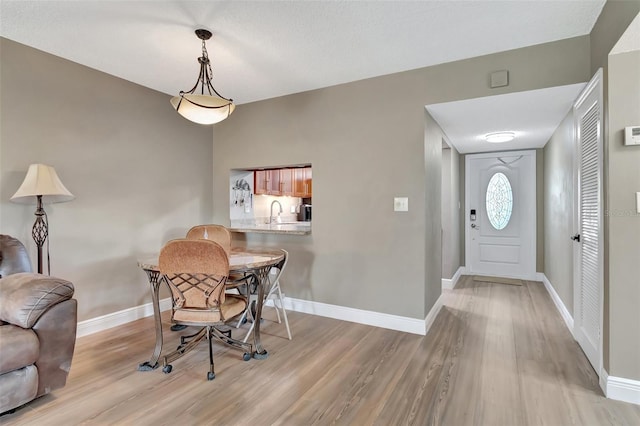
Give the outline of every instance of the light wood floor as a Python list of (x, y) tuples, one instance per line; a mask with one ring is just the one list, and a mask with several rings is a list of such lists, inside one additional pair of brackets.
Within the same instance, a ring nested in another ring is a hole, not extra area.
[[(428, 336), (420, 336), (298, 313), (289, 314), (294, 340), (287, 340), (285, 326), (265, 320), (263, 341), (270, 354), (267, 360), (242, 361), (240, 352), (220, 346), (216, 352), (216, 379), (209, 383), (206, 378), (208, 352), (204, 343), (195, 351), (175, 362), (172, 374), (164, 375), (160, 369), (150, 372), (137, 372), (136, 365), (150, 356), (153, 345), (153, 322), (148, 318), (79, 339), (67, 386), (31, 403), (12, 414), (0, 417), (2, 425), (71, 425), (82, 424), (113, 425), (273, 425), (405, 425), (640, 425), (640, 406), (604, 399), (593, 370), (566, 328), (542, 284), (527, 282), (522, 286), (476, 282), (465, 276), (449, 295)], [(178, 333), (165, 330), (169, 349), (177, 344)]]

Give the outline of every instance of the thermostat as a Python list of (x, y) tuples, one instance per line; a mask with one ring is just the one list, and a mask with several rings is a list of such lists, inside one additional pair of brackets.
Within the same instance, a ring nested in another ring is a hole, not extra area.
[(624, 144), (627, 145), (640, 145), (640, 126), (627, 126), (629, 127), (625, 127), (625, 140)]

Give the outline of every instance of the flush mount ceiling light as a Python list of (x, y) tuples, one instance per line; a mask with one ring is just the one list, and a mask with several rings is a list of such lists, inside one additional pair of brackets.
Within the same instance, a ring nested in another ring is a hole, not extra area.
[(490, 133), (485, 135), (484, 137), (487, 142), (494, 143), (502, 143), (512, 141), (515, 137), (515, 133), (513, 132), (496, 132), (494, 133)]
[[(189, 120), (201, 124), (212, 124), (217, 123), (229, 117), (235, 108), (233, 101), (224, 97), (217, 92), (212, 83), (212, 71), (208, 54), (206, 48), (205, 41), (212, 37), (212, 33), (205, 29), (197, 29), (195, 32), (198, 38), (202, 40), (202, 56), (197, 59), (200, 64), (200, 71), (197, 82), (192, 89), (188, 91), (180, 91), (179, 95), (172, 98), (170, 101), (172, 105), (180, 115)], [(201, 89), (197, 91), (199, 85)]]

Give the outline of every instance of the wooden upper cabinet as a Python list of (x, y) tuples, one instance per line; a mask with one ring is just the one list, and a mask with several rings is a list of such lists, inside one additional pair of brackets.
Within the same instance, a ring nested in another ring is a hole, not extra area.
[(266, 171), (267, 179), (267, 195), (274, 195), (278, 196), (281, 195), (281, 186), (280, 169), (272, 169)]
[(312, 197), (312, 167), (306, 167), (304, 168), (299, 168), (293, 169), (294, 177), (294, 196), (304, 198), (308, 198)]
[(254, 171), (254, 193), (258, 195), (262, 194), (278, 196), (292, 196), (304, 198), (308, 198), (312, 196), (312, 184), (311, 167), (303, 168), (288, 168), (280, 169), (258, 170)]
[(282, 196), (294, 196), (294, 182), (293, 169), (290, 169), (280, 169), (280, 192)]
[(256, 170), (254, 173), (254, 193), (257, 195), (263, 194), (267, 194), (267, 170)]

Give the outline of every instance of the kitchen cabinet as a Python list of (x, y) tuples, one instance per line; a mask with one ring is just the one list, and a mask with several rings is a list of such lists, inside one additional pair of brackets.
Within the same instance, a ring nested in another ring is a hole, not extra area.
[(258, 170), (254, 171), (254, 192), (256, 195), (293, 196), (304, 198), (311, 197), (312, 184), (311, 171), (311, 167), (303, 168), (288, 168), (278, 169)]
[(312, 197), (312, 167), (305, 167), (303, 168), (299, 168), (293, 169), (294, 189), (293, 195), (296, 197), (307, 198)]
[(283, 194), (283, 185), (284, 183), (282, 179), (281, 169), (269, 169), (267, 170), (256, 170), (254, 173), (254, 193), (257, 195), (273, 195), (277, 196), (284, 195), (292, 195), (290, 194)]
[(267, 186), (267, 195), (274, 195), (278, 196), (282, 195), (281, 192), (281, 186), (280, 169), (272, 169), (266, 171), (267, 181), (266, 188)]
[(294, 178), (293, 169), (285, 168), (287, 169), (280, 169), (280, 195), (285, 196), (294, 196)]
[(254, 192), (256, 195), (267, 194), (267, 170), (256, 170), (254, 173)]

